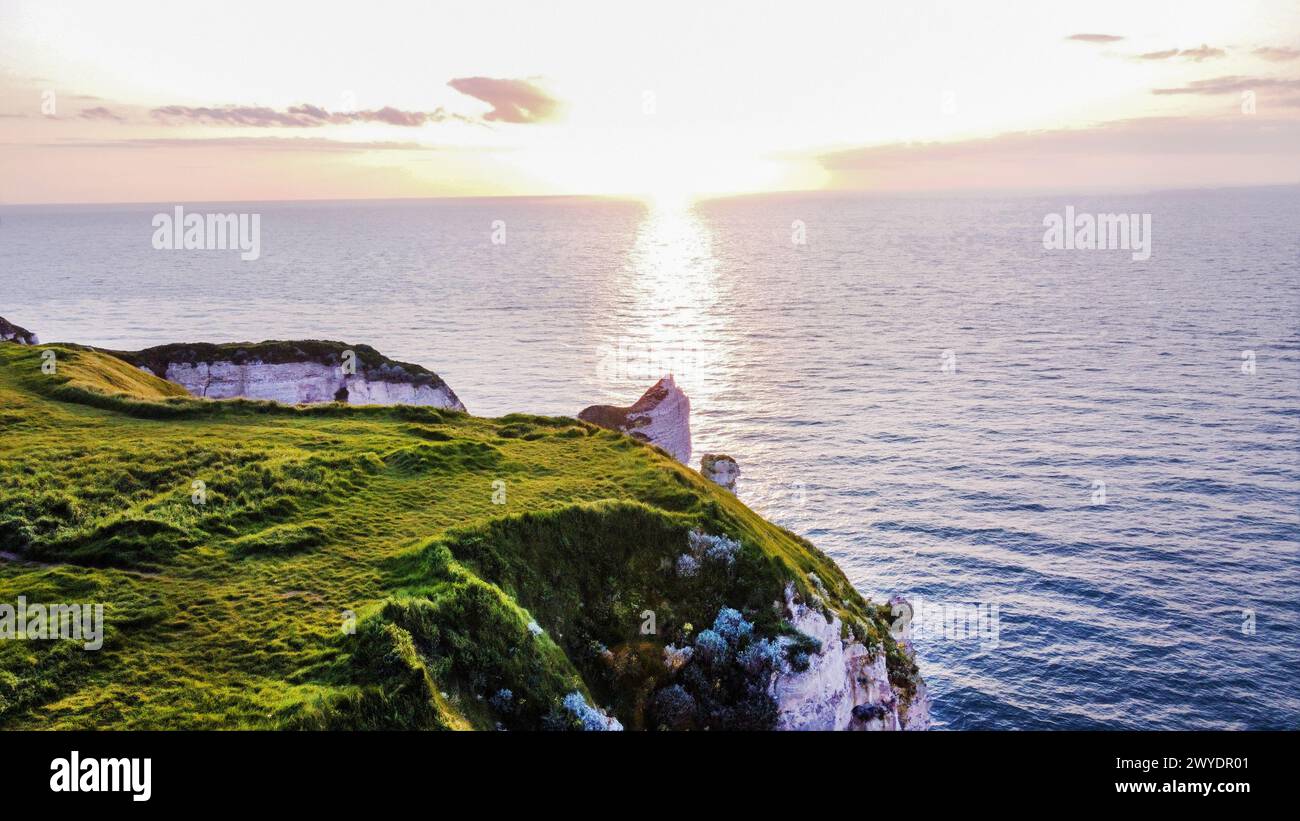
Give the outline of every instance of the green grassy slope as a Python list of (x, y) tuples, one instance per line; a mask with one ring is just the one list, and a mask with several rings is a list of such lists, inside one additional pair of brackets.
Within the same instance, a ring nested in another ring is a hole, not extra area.
[[(739, 609), (765, 637), (787, 630), (772, 605), (788, 579), (811, 596), (813, 572), (827, 589), (824, 599), (863, 640), (884, 645), (900, 681), (915, 673), (887, 635), (886, 612), (861, 600), (829, 558), (656, 449), (576, 420), (516, 415), (491, 420), (427, 408), (285, 407), (263, 402), (197, 400), (109, 355), (68, 346), (25, 347), (0, 342), (0, 592), (0, 602), (105, 603), (107, 628), (104, 649), (89, 653), (70, 641), (0, 641), (0, 728), (536, 728), (573, 724), (559, 703), (574, 690), (615, 712), (626, 727), (656, 726), (655, 694), (674, 679), (661, 660), (663, 644), (688, 642), (726, 606)], [(686, 576), (672, 570), (692, 529), (732, 536), (744, 545), (733, 565)], [(751, 726), (766, 719), (761, 704), (749, 711), (722, 705), (707, 726)], [(718, 668), (714, 688), (746, 698)], [(41, 373), (43, 350), (56, 351), (58, 373)], [(657, 631), (642, 635), (645, 610), (655, 611)]]

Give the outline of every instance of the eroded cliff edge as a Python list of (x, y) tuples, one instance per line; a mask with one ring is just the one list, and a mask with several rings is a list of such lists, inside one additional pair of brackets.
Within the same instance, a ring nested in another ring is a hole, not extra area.
[(289, 404), (336, 402), (358, 405), (379, 404), (402, 404), (466, 410), (456, 394), (437, 374), (418, 365), (391, 360), (370, 346), (320, 340), (302, 340), (249, 343), (187, 343), (163, 345), (133, 352), (111, 352), (117, 356), (160, 377), (185, 387), (193, 396), (212, 399), (244, 398), (268, 400)]

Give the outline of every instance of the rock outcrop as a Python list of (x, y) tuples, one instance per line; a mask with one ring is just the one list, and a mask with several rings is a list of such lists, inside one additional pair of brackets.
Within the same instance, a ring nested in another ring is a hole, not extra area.
[(613, 430), (619, 431), (662, 448), (683, 464), (689, 464), (692, 450), (689, 420), (690, 400), (678, 386), (671, 374), (662, 378), (631, 406), (594, 405), (586, 408), (577, 415), (579, 419)]
[(207, 343), (166, 345), (135, 352), (112, 352), (117, 356), (161, 378), (179, 384), (195, 396), (217, 399), (242, 398), (269, 400), (290, 404), (341, 402), (354, 405), (375, 404), (410, 404), (465, 411), (464, 405), (440, 376), (417, 365), (390, 360), (369, 346), (329, 341), (310, 341), (212, 344)]
[(24, 345), (35, 345), (40, 344), (38, 339), (35, 334), (0, 317), (0, 341), (9, 341)]
[(723, 454), (705, 454), (701, 460), (700, 472), (706, 478), (718, 484), (733, 494), (736, 494), (736, 482), (740, 474), (740, 470), (735, 459)]
[[(786, 587), (785, 608), (787, 621), (797, 630), (821, 643), (821, 652), (808, 654), (807, 670), (797, 671), (787, 666), (773, 677), (768, 693), (777, 701), (779, 713), (777, 730), (923, 730), (929, 727), (929, 698), (923, 682), (917, 677), (909, 693), (891, 684), (883, 649), (872, 650), (858, 640), (841, 638), (842, 623), (838, 617), (827, 619), (822, 610), (797, 601), (792, 583)], [(904, 651), (910, 656), (911, 650), (904, 645)]]

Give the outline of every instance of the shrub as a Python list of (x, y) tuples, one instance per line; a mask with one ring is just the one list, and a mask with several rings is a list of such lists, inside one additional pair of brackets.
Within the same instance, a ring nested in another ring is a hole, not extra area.
[(670, 730), (690, 730), (694, 725), (697, 706), (694, 698), (681, 685), (672, 685), (659, 691), (655, 698), (654, 709), (657, 726)]
[(753, 642), (740, 653), (737, 658), (738, 663), (751, 675), (761, 675), (778, 668), (783, 656), (782, 649), (778, 643), (767, 639), (761, 639)]
[(664, 647), (663, 651), (664, 655), (664, 664), (668, 672), (672, 673), (677, 671), (690, 661), (694, 653), (694, 648), (688, 647), (679, 648), (671, 644)]
[(703, 560), (721, 565), (728, 569), (734, 566), (738, 554), (741, 548), (740, 543), (724, 535), (712, 535), (698, 531), (692, 531), (689, 535), (689, 543), (692, 553), (697, 557)]
[(504, 713), (510, 712), (513, 707), (513, 694), (511, 690), (506, 688), (502, 688), (489, 698), (489, 703), (491, 707), (499, 712)]
[(808, 670), (811, 654), (820, 653), (822, 649), (821, 642), (803, 633), (797, 633), (790, 642), (785, 645), (785, 655), (792, 669), (799, 673)]
[(713, 624), (713, 631), (719, 635), (731, 645), (736, 646), (753, 634), (753, 625), (744, 618), (738, 610), (723, 607), (719, 612)]
[(695, 644), (697, 655), (704, 663), (716, 665), (724, 663), (729, 657), (729, 647), (725, 639), (713, 630), (704, 630), (696, 637)]
[(581, 729), (585, 731), (595, 731), (622, 730), (621, 724), (617, 720), (607, 716), (586, 702), (581, 693), (574, 691), (565, 696), (563, 700), (563, 706), (581, 725)]
[(700, 563), (696, 558), (690, 554), (683, 554), (677, 559), (676, 568), (678, 575), (685, 577), (693, 577), (699, 572)]

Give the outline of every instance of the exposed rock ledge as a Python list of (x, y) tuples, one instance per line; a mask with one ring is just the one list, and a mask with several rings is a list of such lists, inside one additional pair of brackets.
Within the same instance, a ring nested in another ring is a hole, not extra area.
[(808, 668), (800, 672), (787, 668), (774, 675), (768, 691), (777, 701), (779, 713), (777, 730), (923, 730), (929, 727), (929, 698), (924, 683), (917, 678), (913, 694), (902, 693), (890, 682), (884, 650), (871, 651), (859, 641), (841, 639), (841, 620), (834, 616), (829, 622), (821, 610), (795, 600), (793, 584), (786, 587), (785, 604), (787, 619), (794, 628), (822, 643), (822, 652), (810, 654)]
[(735, 459), (725, 454), (705, 454), (701, 460), (700, 473), (706, 478), (718, 484), (733, 494), (736, 494), (736, 483), (741, 472)]
[(35, 334), (0, 317), (0, 341), (9, 341), (24, 345), (35, 345), (40, 344), (38, 339)]
[(662, 378), (631, 406), (592, 405), (578, 413), (578, 418), (605, 428), (622, 432), (662, 448), (683, 464), (689, 464), (692, 450), (689, 420), (690, 400), (678, 386), (671, 374)]
[[(217, 399), (242, 398), (270, 400), (288, 404), (339, 402), (355, 405), (372, 404), (404, 404), (429, 406), (465, 411), (464, 405), (442, 378), (418, 365), (390, 360), (370, 346), (315, 340), (214, 344), (206, 343), (165, 345), (134, 352), (112, 352), (117, 356), (161, 378), (179, 384), (195, 396)], [(353, 354), (354, 372), (345, 372), (345, 357), (350, 350)]]

